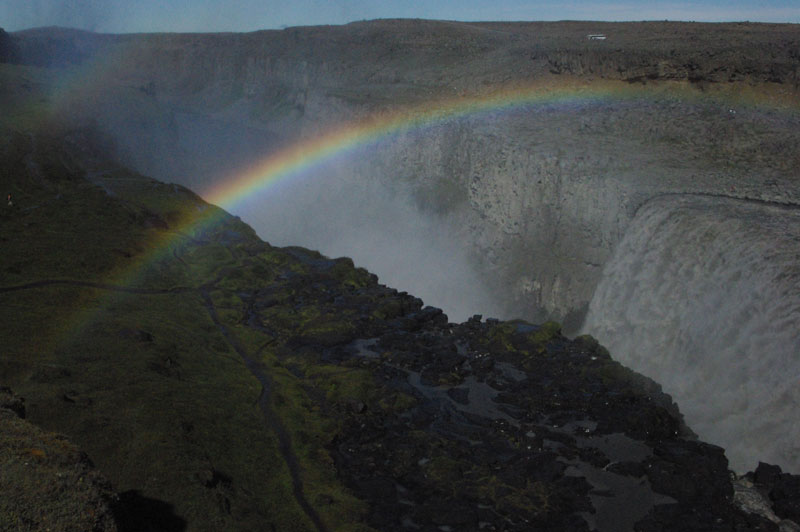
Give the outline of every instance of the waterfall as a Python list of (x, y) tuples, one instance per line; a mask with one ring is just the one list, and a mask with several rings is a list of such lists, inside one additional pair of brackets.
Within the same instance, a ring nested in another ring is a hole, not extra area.
[(733, 469), (741, 472), (754, 469), (759, 460), (778, 464), (793, 473), (800, 473), (800, 209), (727, 198), (682, 195), (658, 197), (641, 206), (604, 270), (591, 302), (582, 331), (597, 337), (618, 361), (660, 382), (681, 408), (687, 423), (702, 439), (724, 447)]

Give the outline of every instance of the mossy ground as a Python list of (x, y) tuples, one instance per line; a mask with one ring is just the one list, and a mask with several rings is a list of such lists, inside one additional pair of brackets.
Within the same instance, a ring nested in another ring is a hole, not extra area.
[[(47, 429), (65, 433), (90, 456), (119, 492), (134, 491), (151, 499), (165, 501), (190, 530), (308, 530), (314, 527), (293, 493), (289, 469), (276, 436), (258, 405), (262, 386), (245, 365), (234, 343), (255, 356), (268, 368), (273, 385), (271, 407), (290, 436), (306, 496), (329, 530), (364, 530), (358, 523), (365, 506), (340, 485), (330, 458), (321, 445), (335, 434), (336, 426), (307, 398), (316, 381), (335, 382), (345, 390), (350, 388), (346, 375), (329, 375), (323, 367), (311, 375), (311, 384), (289, 371), (274, 353), (261, 349), (276, 339), (246, 324), (247, 303), (241, 291), (268, 288), (277, 276), (308, 272), (302, 262), (259, 241), (250, 228), (182, 188), (158, 183), (92, 156), (77, 155), (63, 138), (41, 133), (42, 120), (25, 121), (7, 112), (0, 127), (0, 189), (11, 192), (15, 205), (0, 208), (1, 273), (0, 300), (0, 335), (4, 345), (0, 361), (0, 381), (28, 399), (28, 419)], [(282, 294), (270, 325), (282, 340), (299, 334), (322, 335), (334, 333), (344, 323), (311, 308), (295, 311), (292, 291)], [(330, 278), (352, 290), (368, 279), (349, 263), (332, 262)], [(46, 74), (37, 70), (3, 66), (0, 75), (18, 85), (48, 83)], [(215, 312), (235, 339), (226, 336), (212, 319), (199, 290), (208, 287)], [(43, 91), (32, 90), (25, 117), (35, 105), (47, 106)]]
[(44, 431), (18, 418), (9, 411), (0, 408), (0, 516), (0, 530), (18, 531), (57, 530), (67, 532), (81, 532), (87, 530), (116, 530), (111, 510), (114, 499), (114, 495), (107, 481), (92, 468), (78, 448), (60, 435)]

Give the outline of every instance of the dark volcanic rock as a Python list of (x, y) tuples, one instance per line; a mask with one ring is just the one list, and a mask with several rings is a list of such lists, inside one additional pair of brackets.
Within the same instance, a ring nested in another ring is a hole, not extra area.
[[(460, 23), (413, 20), (374, 20), (339, 26), (302, 27), (284, 31), (267, 31), (244, 34), (173, 35), (168, 43), (190, 49), (198, 45), (206, 57), (211, 49), (221, 64), (208, 80), (193, 79), (202, 74), (181, 69), (187, 64), (165, 60), (158, 50), (143, 50), (163, 45), (164, 38), (145, 35), (133, 37), (141, 44), (142, 64), (160, 57), (163, 76), (171, 72), (174, 79), (159, 79), (158, 85), (212, 82), (215, 75), (231, 75), (231, 64), (242, 68), (241, 59), (233, 55), (247, 47), (291, 62), (300, 56), (310, 79), (322, 75), (346, 86), (360, 86), (367, 80), (375, 81), (375, 67), (365, 67), (365, 62), (376, 61), (385, 69), (399, 72), (406, 83), (418, 82), (426, 66), (454, 73), (447, 81), (457, 86), (467, 84), (482, 75), (486, 82), (497, 82), (498, 69), (514, 67), (507, 73), (521, 78), (531, 72), (591, 76), (635, 82), (682, 80), (698, 83), (742, 81), (798, 84), (797, 60), (800, 48), (794, 25), (737, 23), (717, 24), (670, 22), (520, 22)], [(36, 65), (65, 65), (81, 62), (102, 51), (132, 40), (129, 36), (97, 34), (62, 28), (42, 28), (15, 33), (21, 60)], [(279, 60), (268, 66), (266, 84), (274, 90), (291, 91), (292, 74), (281, 71)], [(406, 55), (413, 55), (420, 72), (403, 72), (409, 66), (403, 62)], [(206, 66), (210, 60), (191, 57), (183, 60)], [(606, 34), (603, 41), (587, 40), (587, 34)], [(455, 76), (464, 65), (471, 67), (469, 76)], [(152, 93), (154, 85), (146, 85), (141, 90)]]
[(6, 409), (12, 411), (20, 418), (25, 419), (25, 410), (24, 399), (14, 394), (10, 388), (4, 386), (0, 386), (0, 409)]
[(590, 337), (570, 342), (553, 323), (539, 327), (521, 322), (481, 322), (477, 318), (460, 325), (444, 323), (431, 311), (427, 320), (402, 319), (421, 313), (414, 311), (370, 326), (374, 340), (356, 340), (338, 352), (338, 364), (368, 368), (385, 397), (412, 396), (403, 408), (388, 409), (369, 406), (358, 409), (328, 403), (345, 424), (329, 448), (342, 480), (371, 507), (368, 522), (381, 530), (406, 530), (409, 526), (431, 531), (443, 527), (455, 530), (625, 530), (637, 523), (636, 530), (770, 530), (770, 524), (745, 514), (732, 504), (733, 490), (723, 449), (693, 440), (671, 400), (656, 385), (615, 363)]
[(800, 475), (794, 475), (787, 473), (783, 473), (779, 466), (767, 464), (760, 462), (755, 472), (748, 475), (756, 486), (768, 495), (773, 504), (772, 508), (777, 516), (783, 519), (789, 519), (800, 525)]

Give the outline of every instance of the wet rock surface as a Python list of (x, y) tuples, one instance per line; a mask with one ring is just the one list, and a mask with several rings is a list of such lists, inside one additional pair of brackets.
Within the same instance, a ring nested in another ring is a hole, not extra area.
[[(772, 513), (772, 520), (786, 526), (790, 530), (800, 529), (798, 525), (800, 521), (800, 475), (795, 475), (783, 472), (779, 466), (760, 462), (754, 472), (750, 472), (744, 475), (737, 486), (737, 493), (741, 487), (754, 491), (761, 497), (761, 504), (767, 507), (765, 513)], [(792, 524), (784, 524), (788, 519)]]
[(317, 269), (312, 283), (300, 276), (285, 275), (269, 293), (262, 291), (250, 295), (250, 320), (269, 327), (278, 292), (291, 293), (294, 301), (313, 306), (321, 316), (347, 317), (346, 333), (315, 335), (302, 330), (319, 328), (320, 318), (310, 319), (289, 335), (282, 351), (285, 361), (294, 356), (370, 374), (370, 391), (357, 400), (338, 400), (330, 394), (316, 394), (317, 405), (326, 415), (341, 421), (340, 429), (327, 446), (343, 484), (369, 505), (366, 522), (378, 530), (777, 530), (770, 520), (742, 511), (736, 504), (724, 449), (698, 441), (684, 423), (676, 406), (656, 383), (621, 366), (590, 336), (568, 340), (555, 322), (535, 325), (520, 321), (500, 321), (476, 316), (461, 324), (450, 323), (442, 312), (409, 295), (381, 286), (370, 279), (359, 288), (341, 293), (331, 267), (296, 249), (292, 255)]

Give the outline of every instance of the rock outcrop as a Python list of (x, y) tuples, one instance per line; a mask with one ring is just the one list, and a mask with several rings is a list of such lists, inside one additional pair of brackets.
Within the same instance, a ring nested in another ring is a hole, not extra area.
[(800, 476), (783, 473), (780, 467), (760, 462), (754, 472), (748, 473), (747, 478), (760, 490), (768, 496), (775, 514), (781, 519), (788, 519), (800, 524)]
[(3, 28), (0, 28), (0, 63), (8, 63), (13, 62), (18, 59), (18, 50), (15, 43), (8, 33), (3, 30)]

